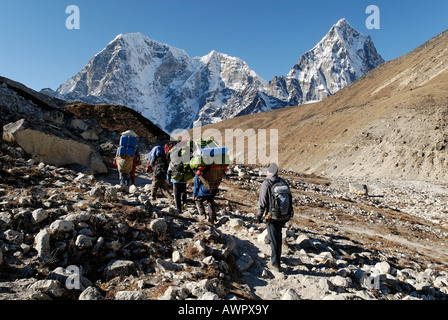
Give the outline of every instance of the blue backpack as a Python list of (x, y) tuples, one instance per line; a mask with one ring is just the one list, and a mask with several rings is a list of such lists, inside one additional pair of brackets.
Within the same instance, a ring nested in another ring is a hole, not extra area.
[(117, 151), (117, 157), (127, 155), (134, 157), (135, 155), (137, 143), (137, 139), (135, 136), (129, 135), (122, 135), (120, 139), (120, 145)]
[(153, 148), (147, 156), (147, 159), (152, 167), (154, 166), (155, 160), (161, 156), (165, 156), (165, 148), (161, 146), (157, 146)]

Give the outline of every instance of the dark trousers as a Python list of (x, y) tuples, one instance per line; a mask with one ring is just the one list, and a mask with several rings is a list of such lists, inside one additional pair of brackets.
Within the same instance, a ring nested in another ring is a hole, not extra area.
[(285, 222), (281, 222), (270, 220), (267, 224), (268, 235), (270, 240), (271, 250), (271, 261), (272, 265), (276, 267), (280, 267), (281, 254), (282, 240), (282, 229), (285, 224)]
[(180, 182), (178, 183), (173, 183), (173, 189), (175, 205), (179, 213), (183, 211), (182, 210), (183, 205), (187, 203), (186, 183)]
[(132, 180), (131, 174), (127, 173), (123, 173), (119, 172), (119, 184), (122, 185), (131, 186)]
[(166, 179), (160, 179), (153, 178), (151, 189), (151, 199), (156, 201), (158, 189), (159, 190), (160, 189), (163, 194), (169, 199), (172, 204), (173, 200), (173, 196), (171, 195), (169, 187), (167, 185)]
[(198, 209), (200, 215), (204, 215), (207, 216), (205, 209), (204, 203), (207, 202), (207, 206), (208, 218), (210, 222), (214, 223), (216, 218), (215, 203), (215, 197), (214, 195), (212, 196), (207, 196), (196, 198), (196, 205)]

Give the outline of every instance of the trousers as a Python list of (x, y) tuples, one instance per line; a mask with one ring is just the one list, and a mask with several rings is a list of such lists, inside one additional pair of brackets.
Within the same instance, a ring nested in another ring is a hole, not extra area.
[(282, 229), (286, 222), (284, 221), (279, 221), (269, 220), (267, 223), (268, 237), (269, 235), (271, 250), (271, 261), (272, 265), (276, 267), (280, 267), (281, 254), (282, 240)]
[(215, 223), (216, 217), (215, 202), (214, 200), (215, 196), (213, 195), (209, 195), (211, 196), (207, 196), (196, 198), (196, 205), (200, 215), (204, 215), (207, 216), (205, 209), (204, 203), (207, 202), (207, 206), (208, 218), (209, 222)]
[(160, 189), (163, 194), (169, 199), (172, 204), (173, 200), (173, 197), (170, 192), (170, 190), (167, 185), (166, 179), (160, 179), (153, 178), (151, 189), (151, 198), (152, 200), (156, 200), (158, 190)]
[(182, 209), (183, 205), (187, 203), (186, 183), (180, 182), (176, 183), (173, 183), (173, 187), (174, 199), (175, 205), (178, 212), (182, 212)]

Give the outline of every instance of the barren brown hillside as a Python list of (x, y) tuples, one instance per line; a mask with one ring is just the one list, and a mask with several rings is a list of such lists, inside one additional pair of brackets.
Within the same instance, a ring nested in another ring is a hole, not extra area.
[(318, 103), (297, 106), (251, 115), (243, 116), (203, 127), (203, 130), (210, 128), (220, 129), (224, 137), (224, 129), (230, 129), (278, 129), (279, 139), (279, 162), (282, 168), (298, 172), (331, 176), (378, 177), (423, 180), (448, 180), (448, 160), (447, 156), (448, 130), (446, 123), (448, 108), (448, 33), (447, 30), (411, 52), (401, 57), (383, 64), (332, 96)]
[(136, 111), (130, 108), (124, 106), (103, 104), (94, 105), (86, 103), (78, 103), (70, 105), (64, 106), (63, 110), (67, 111), (81, 118), (86, 119), (92, 118), (96, 120), (101, 127), (114, 131), (122, 132), (131, 129), (137, 133), (141, 137), (146, 137), (149, 143), (154, 143), (163, 140), (169, 139), (169, 136), (162, 130), (146, 118)]

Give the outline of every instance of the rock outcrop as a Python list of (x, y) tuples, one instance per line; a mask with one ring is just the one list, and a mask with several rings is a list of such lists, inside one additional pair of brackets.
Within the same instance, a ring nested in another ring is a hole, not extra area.
[(14, 143), (20, 146), (26, 153), (31, 154), (34, 161), (47, 163), (57, 166), (61, 166), (73, 164), (79, 164), (90, 169), (95, 173), (105, 173), (108, 171), (99, 154), (92, 146), (69, 134), (61, 134), (64, 132), (63, 128), (52, 125), (41, 124), (40, 126), (32, 126), (28, 125), (24, 118), (16, 122), (8, 124), (3, 127), (3, 140), (7, 142)]

